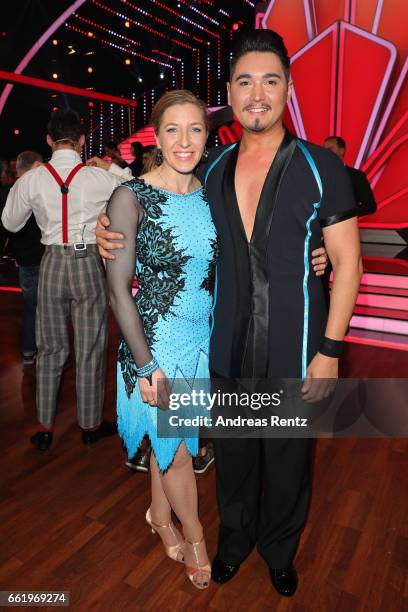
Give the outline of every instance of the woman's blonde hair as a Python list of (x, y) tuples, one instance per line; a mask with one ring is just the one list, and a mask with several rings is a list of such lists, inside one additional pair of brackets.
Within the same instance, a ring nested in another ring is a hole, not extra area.
[[(151, 123), (156, 135), (159, 133), (160, 128), (165, 111), (169, 108), (176, 105), (191, 104), (201, 110), (205, 127), (207, 132), (209, 131), (209, 121), (206, 103), (198, 98), (189, 90), (180, 90), (167, 91), (163, 96), (161, 96), (154, 106), (151, 117)], [(149, 168), (145, 168), (148, 172), (158, 166), (155, 161), (157, 146), (153, 153), (152, 160)]]

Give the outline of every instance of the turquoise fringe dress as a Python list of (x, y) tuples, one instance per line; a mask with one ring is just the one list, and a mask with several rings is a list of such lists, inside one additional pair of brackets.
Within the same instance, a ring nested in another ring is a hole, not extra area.
[[(211, 318), (217, 249), (216, 233), (212, 220), (208, 203), (202, 188), (188, 194), (177, 194), (153, 187), (139, 178), (121, 185), (132, 189), (144, 211), (144, 217), (139, 227), (136, 239), (136, 264), (135, 275), (138, 281), (138, 289), (134, 299), (143, 322), (144, 330), (151, 352), (171, 383), (174, 379), (185, 380), (190, 389), (195, 380), (209, 380), (208, 362)], [(145, 434), (149, 436), (160, 470), (164, 471), (169, 467), (180, 444), (183, 440), (190, 454), (198, 455), (198, 428), (193, 438), (157, 437), (157, 408), (143, 402), (139, 390), (133, 357), (123, 338), (119, 346), (117, 370), (117, 407), (119, 432), (123, 439), (130, 457), (134, 456)]]

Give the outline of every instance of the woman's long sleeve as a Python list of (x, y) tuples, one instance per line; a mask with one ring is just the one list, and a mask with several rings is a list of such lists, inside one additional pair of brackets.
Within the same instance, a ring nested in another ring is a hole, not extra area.
[(123, 337), (133, 356), (136, 366), (140, 368), (152, 360), (152, 354), (147, 343), (142, 320), (132, 295), (132, 287), (135, 270), (135, 263), (137, 255), (136, 248), (136, 238), (139, 225), (143, 218), (143, 210), (132, 190), (126, 187), (118, 187), (113, 193), (108, 203), (107, 214), (111, 222), (109, 230), (124, 233), (125, 239), (121, 241), (124, 245), (123, 249), (114, 250), (115, 260), (107, 260), (107, 278), (111, 305)]

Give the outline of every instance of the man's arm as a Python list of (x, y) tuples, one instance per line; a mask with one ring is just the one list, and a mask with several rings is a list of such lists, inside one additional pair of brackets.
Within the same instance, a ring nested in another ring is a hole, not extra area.
[(15, 233), (22, 229), (32, 214), (32, 209), (29, 202), (25, 177), (18, 179), (10, 191), (1, 217), (2, 225), (9, 231)]
[[(123, 249), (123, 243), (116, 241), (124, 239), (124, 234), (109, 231), (110, 221), (109, 217), (104, 213), (100, 213), (97, 222), (95, 230), (97, 244), (99, 252), (102, 258), (111, 260), (115, 259), (115, 255), (110, 251), (117, 249)], [(325, 247), (321, 247), (311, 252), (311, 261), (314, 272), (317, 276), (323, 275), (328, 263)]]
[(362, 263), (357, 219), (355, 217), (344, 222), (323, 228), (323, 233), (327, 251), (333, 267), (333, 280), (328, 318), (325, 336), (335, 340), (343, 340), (353, 313), (362, 274)]
[[(362, 264), (357, 219), (355, 217), (323, 228), (323, 232), (326, 249), (333, 267), (333, 280), (328, 319), (326, 327), (325, 336), (333, 340), (342, 341), (347, 330), (354, 308), (358, 293), (362, 272)], [(318, 352), (311, 362), (308, 368), (304, 387), (305, 399), (311, 399), (313, 394), (313, 400), (317, 401), (328, 395), (328, 390), (321, 387), (320, 390), (313, 389), (313, 379), (334, 379), (338, 377), (338, 359), (325, 356)]]
[(100, 158), (96, 156), (94, 156), (87, 161), (87, 165), (100, 168), (105, 170), (113, 174), (119, 179), (123, 181), (131, 180), (134, 178), (132, 174), (131, 169), (129, 166), (122, 168), (116, 164)]

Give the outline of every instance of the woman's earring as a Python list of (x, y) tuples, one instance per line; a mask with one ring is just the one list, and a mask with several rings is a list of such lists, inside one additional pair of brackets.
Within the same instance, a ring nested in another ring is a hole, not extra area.
[(206, 147), (205, 146), (202, 156), (201, 161), (204, 162), (208, 161), (209, 157), (209, 153)]
[(157, 166), (159, 166), (163, 164), (163, 154), (161, 148), (157, 148), (155, 154), (155, 162)]

